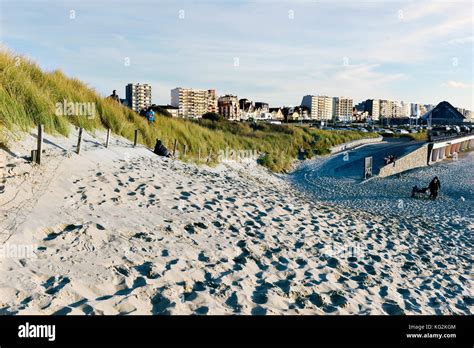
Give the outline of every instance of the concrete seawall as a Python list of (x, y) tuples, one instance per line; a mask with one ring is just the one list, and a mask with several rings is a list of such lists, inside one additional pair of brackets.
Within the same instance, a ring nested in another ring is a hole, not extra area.
[(386, 177), (400, 173), (409, 170), (430, 165), (440, 161), (446, 158), (453, 157), (454, 153), (457, 153), (461, 151), (468, 151), (474, 149), (474, 135), (471, 135), (445, 141), (428, 143), (398, 159), (394, 163), (386, 165), (380, 168), (378, 175), (380, 177)]
[(387, 177), (393, 175), (412, 169), (425, 166), (427, 165), (427, 160), (429, 152), (429, 144), (426, 144), (421, 147), (406, 155), (396, 160), (395, 163), (383, 166), (380, 170), (378, 176), (381, 177)]
[(345, 143), (332, 147), (330, 153), (332, 154), (351, 149), (358, 146), (368, 144), (379, 142), (383, 140), (383, 136), (381, 136), (377, 138), (366, 138), (353, 141)]

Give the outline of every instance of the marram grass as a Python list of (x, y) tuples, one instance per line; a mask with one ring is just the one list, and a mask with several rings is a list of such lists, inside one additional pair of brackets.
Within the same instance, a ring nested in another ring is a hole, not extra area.
[[(260, 163), (276, 172), (286, 172), (291, 168), (294, 160), (302, 157), (306, 158), (316, 154), (326, 154), (332, 146), (349, 141), (378, 135), (348, 131), (327, 131), (298, 126), (259, 124), (253, 127), (247, 123), (233, 123), (226, 121), (215, 122), (206, 120), (195, 121), (171, 118), (158, 115), (156, 123), (150, 126), (145, 119), (128, 108), (100, 95), (87, 85), (76, 79), (66, 77), (61, 71), (44, 72), (33, 62), (23, 57), (15, 56), (6, 50), (0, 50), (0, 146), (9, 146), (5, 130), (10, 134), (19, 130), (28, 132), (39, 123), (44, 124), (46, 133), (68, 136), (71, 125), (82, 127), (91, 133), (98, 129), (110, 128), (113, 132), (130, 140), (134, 138), (134, 130), (139, 129), (139, 142), (149, 147), (153, 147), (158, 137), (170, 148), (175, 139), (179, 142), (177, 149), (184, 160), (205, 163), (215, 163), (219, 153), (227, 149), (256, 151), (261, 154)], [(57, 113), (57, 103), (65, 102), (72, 103), (94, 103), (95, 117), (79, 116), (63, 116)], [(184, 156), (184, 145), (186, 145), (186, 156)]]

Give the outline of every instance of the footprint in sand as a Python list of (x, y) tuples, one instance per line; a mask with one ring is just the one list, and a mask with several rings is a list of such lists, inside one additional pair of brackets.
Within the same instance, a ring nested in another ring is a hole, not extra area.
[(150, 237), (149, 237), (147, 233), (141, 232), (139, 232), (134, 235), (131, 237), (137, 239), (141, 239), (145, 241), (146, 242), (151, 242), (154, 240)]
[(171, 308), (175, 307), (176, 303), (175, 302), (171, 302), (168, 298), (165, 297), (159, 292), (163, 289), (159, 289), (159, 290), (151, 300), (152, 308), (152, 314), (167, 314), (167, 315), (171, 314), (169, 310)]
[(410, 291), (407, 289), (399, 288), (398, 287), (397, 292), (401, 294), (404, 299), (409, 299), (410, 297)]
[(54, 315), (66, 315), (72, 311), (72, 309), (68, 307), (65, 307), (51, 314)]
[(209, 308), (205, 306), (202, 306), (195, 310), (195, 314), (200, 315), (205, 315), (209, 312)]
[(257, 304), (265, 304), (268, 300), (268, 291), (272, 286), (271, 284), (267, 283), (263, 283), (263, 284), (256, 287), (252, 295), (252, 301)]
[(70, 279), (67, 277), (60, 276), (56, 276), (48, 279), (42, 286), (46, 289), (45, 293), (50, 295), (54, 295), (58, 292), (68, 284), (70, 283)]
[(386, 295), (387, 297), (388, 291), (387, 292), (388, 288), (387, 286), (386, 286), (382, 286), (379, 291), (379, 294), (383, 299)]
[(135, 266), (135, 268), (139, 273), (141, 275), (149, 279), (156, 279), (160, 276), (153, 270), (153, 264), (150, 262), (145, 262), (141, 265)]
[(242, 308), (242, 307), (238, 302), (237, 292), (233, 292), (231, 296), (226, 300), (225, 304), (231, 308), (233, 309), (234, 313), (240, 313)]
[(382, 308), (387, 314), (392, 315), (403, 315), (405, 314), (403, 310), (399, 307), (397, 303), (391, 300), (386, 300), (388, 301), (382, 304)]
[(329, 267), (333, 268), (337, 268), (339, 265), (339, 261), (335, 258), (332, 257), (328, 259), (327, 264)]
[(338, 307), (345, 307), (347, 304), (347, 299), (344, 297), (342, 292), (339, 292), (333, 291), (330, 296), (330, 299), (333, 306)]
[(136, 289), (144, 286), (147, 284), (145, 279), (142, 277), (137, 277), (134, 281), (134, 282), (130, 288), (126, 288), (116, 291), (117, 292), (113, 295), (120, 296), (126, 296), (133, 292)]
[(198, 260), (202, 262), (206, 262), (206, 263), (210, 261), (210, 258), (206, 256), (204, 252), (202, 250), (198, 256)]
[(47, 235), (43, 240), (46, 241), (54, 240), (55, 239), (59, 236), (66, 232), (72, 232), (72, 231), (81, 229), (84, 226), (80, 225), (76, 225), (70, 224), (65, 227), (59, 232), (52, 232)]
[(299, 268), (304, 268), (307, 264), (307, 263), (304, 259), (300, 258), (299, 258), (295, 261), (299, 266)]
[(258, 306), (256, 307), (251, 310), (251, 314), (254, 315), (265, 315), (267, 311), (266, 309), (260, 306)]

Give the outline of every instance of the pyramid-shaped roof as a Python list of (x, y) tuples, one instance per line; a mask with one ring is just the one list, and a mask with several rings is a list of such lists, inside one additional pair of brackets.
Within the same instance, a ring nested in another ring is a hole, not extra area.
[(449, 103), (445, 101), (439, 103), (436, 107), (422, 116), (422, 120), (428, 120), (431, 114), (432, 123), (459, 123), (464, 122), (465, 118), (458, 110)]

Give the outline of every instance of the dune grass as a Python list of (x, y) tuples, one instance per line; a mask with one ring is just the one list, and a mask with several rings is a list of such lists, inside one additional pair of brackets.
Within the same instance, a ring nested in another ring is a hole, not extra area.
[[(48, 72), (42, 71), (37, 64), (23, 57), (16, 57), (8, 51), (0, 50), (0, 143), (7, 147), (9, 141), (4, 130), (28, 132), (39, 123), (44, 124), (46, 133), (68, 136), (72, 125), (83, 128), (92, 133), (97, 129), (109, 128), (116, 134), (132, 140), (136, 129), (139, 131), (139, 142), (149, 147), (153, 147), (157, 138), (161, 139), (167, 147), (171, 147), (176, 138), (181, 157), (185, 160), (215, 163), (220, 152), (227, 149), (240, 150), (252, 150), (261, 154), (260, 163), (275, 172), (287, 172), (296, 158), (307, 158), (317, 154), (325, 154), (329, 152), (330, 147), (349, 141), (378, 135), (349, 131), (326, 131), (305, 127), (286, 125), (235, 123), (227, 121), (191, 120), (177, 119), (158, 115), (156, 123), (150, 126), (145, 119), (130, 109), (112, 100), (102, 97), (94, 90), (79, 80), (67, 77), (59, 70)], [(93, 103), (96, 112), (95, 117), (81, 116), (63, 116), (58, 114), (56, 105), (65, 101), (75, 103)], [(186, 157), (184, 157), (184, 148), (186, 144)]]

